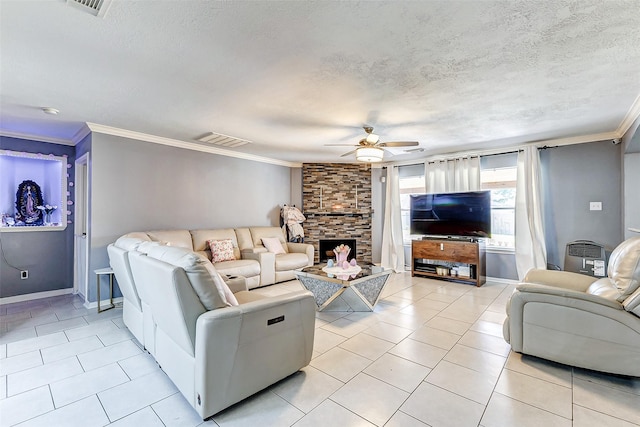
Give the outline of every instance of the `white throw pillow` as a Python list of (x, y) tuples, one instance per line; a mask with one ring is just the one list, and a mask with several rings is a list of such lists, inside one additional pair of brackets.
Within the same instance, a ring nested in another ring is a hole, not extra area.
[(282, 254), (286, 253), (278, 237), (266, 237), (261, 239), (263, 244), (267, 249), (268, 251), (273, 253), (276, 254)]

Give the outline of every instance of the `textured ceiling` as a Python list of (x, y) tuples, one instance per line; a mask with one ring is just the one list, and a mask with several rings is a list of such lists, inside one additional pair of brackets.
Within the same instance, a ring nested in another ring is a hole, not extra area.
[[(130, 1), (114, 0), (103, 19), (67, 6), (64, 1), (0, 1), (0, 131), (6, 134), (35, 135), (50, 139), (73, 140), (85, 121), (189, 142), (211, 130), (254, 142), (231, 150), (295, 162), (349, 160), (339, 156), (350, 147), (324, 147), (330, 143), (355, 144), (363, 135), (362, 124), (372, 124), (382, 140), (418, 140), (425, 151), (419, 156), (463, 150), (615, 132), (637, 112), (640, 89), (640, 1), (605, 0), (360, 2), (307, 1), (297, 2)], [(53, 106), (62, 112), (56, 116), (46, 116), (39, 108)], [(411, 157), (396, 149), (394, 161)]]

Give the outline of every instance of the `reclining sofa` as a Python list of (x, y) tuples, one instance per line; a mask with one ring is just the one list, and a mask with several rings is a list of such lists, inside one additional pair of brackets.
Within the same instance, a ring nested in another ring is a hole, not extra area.
[(203, 419), (207, 418), (299, 370), (310, 362), (313, 348), (315, 320), (315, 302), (312, 294), (305, 290), (274, 297), (265, 297), (249, 291), (245, 277), (227, 277), (220, 275), (212, 263), (202, 254), (183, 247), (174, 246), (129, 235), (121, 238), (108, 248), (111, 264), (123, 292), (123, 319), (126, 325), (151, 354), (187, 400)]
[[(187, 230), (168, 230), (128, 233), (123, 237), (132, 237), (144, 240), (161, 242), (167, 245), (185, 248), (201, 254), (205, 256), (212, 261), (217, 271), (228, 276), (242, 276), (246, 278), (249, 289), (295, 279), (294, 271), (312, 265), (314, 261), (314, 246), (309, 244), (287, 242), (281, 227), (245, 227), (241, 228)], [(210, 250), (209, 241), (230, 242), (233, 251), (232, 256), (217, 257)], [(270, 251), (263, 243), (268, 240), (277, 239), (282, 251)]]
[(611, 254), (607, 270), (608, 276), (601, 279), (571, 272), (533, 269), (527, 273), (523, 283), (517, 286), (507, 305), (507, 317), (503, 325), (503, 335), (514, 351), (573, 366), (620, 375), (640, 377), (640, 236), (623, 241)]

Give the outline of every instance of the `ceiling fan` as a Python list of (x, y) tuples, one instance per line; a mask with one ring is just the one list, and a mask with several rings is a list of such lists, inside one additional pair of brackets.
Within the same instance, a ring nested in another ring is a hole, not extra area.
[(357, 148), (340, 156), (345, 157), (355, 153), (357, 161), (370, 162), (378, 162), (382, 161), (385, 150), (386, 147), (407, 147), (420, 145), (418, 141), (413, 141), (379, 142), (379, 136), (373, 133), (373, 127), (366, 124), (363, 128), (367, 135), (356, 144), (324, 144), (327, 146), (355, 146)]

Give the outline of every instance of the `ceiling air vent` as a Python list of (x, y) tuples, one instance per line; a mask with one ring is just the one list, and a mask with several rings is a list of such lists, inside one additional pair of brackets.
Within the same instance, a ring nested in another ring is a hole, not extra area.
[(112, 1), (113, 0), (67, 0), (67, 4), (75, 7), (91, 14), (95, 16), (102, 17), (104, 16)]
[(210, 132), (197, 139), (199, 141), (208, 143), (220, 146), (229, 148), (233, 148), (241, 146), (246, 144), (251, 143), (251, 141), (217, 133)]

